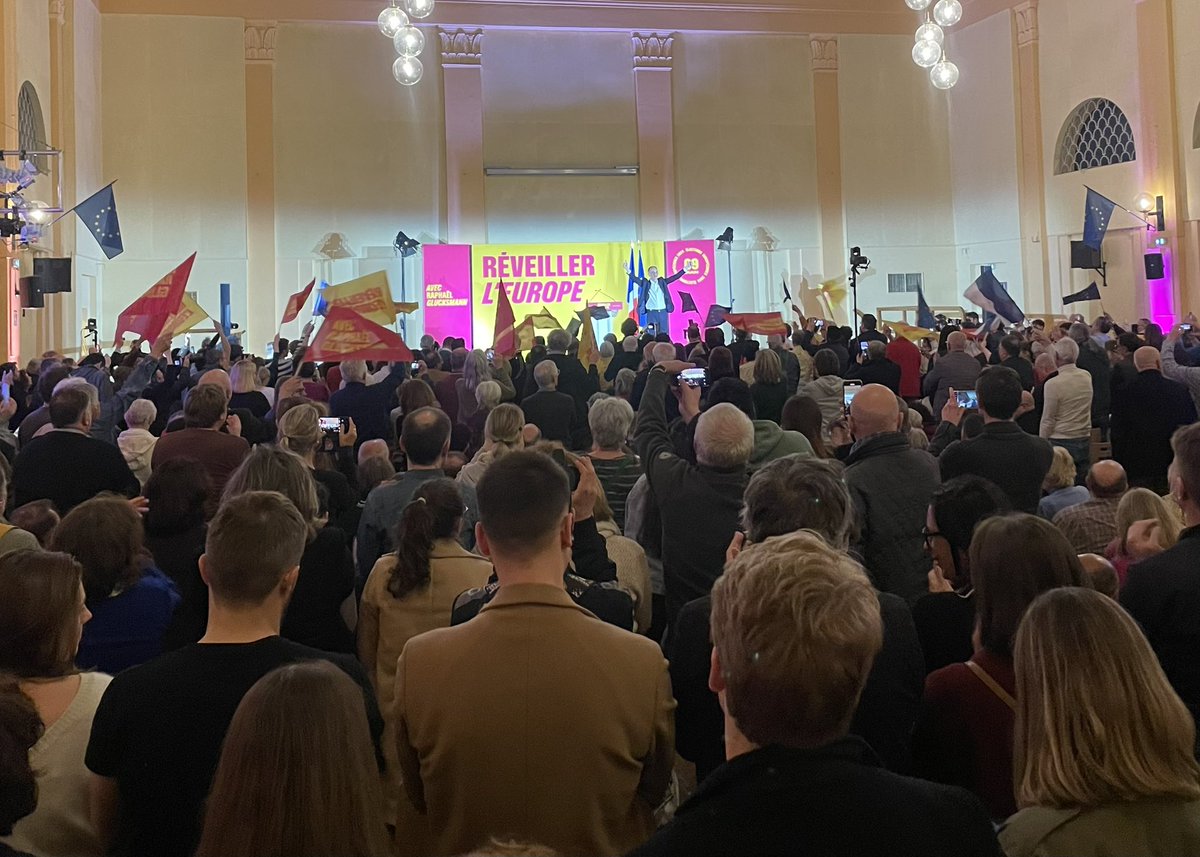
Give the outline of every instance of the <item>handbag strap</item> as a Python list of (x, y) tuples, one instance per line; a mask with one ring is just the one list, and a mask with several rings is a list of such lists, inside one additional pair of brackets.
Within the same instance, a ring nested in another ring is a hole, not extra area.
[(1012, 710), (1015, 712), (1017, 707), (1015, 698), (1010, 694), (997, 682), (978, 664), (972, 660), (966, 662), (966, 666), (972, 671), (989, 690)]

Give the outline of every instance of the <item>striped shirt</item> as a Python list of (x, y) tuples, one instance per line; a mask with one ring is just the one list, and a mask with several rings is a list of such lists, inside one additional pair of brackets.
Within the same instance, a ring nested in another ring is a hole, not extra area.
[(638, 456), (627, 454), (617, 459), (601, 459), (590, 456), (593, 465), (603, 489), (617, 525), (623, 533), (625, 524), (626, 502), (629, 492), (642, 474), (642, 468)]

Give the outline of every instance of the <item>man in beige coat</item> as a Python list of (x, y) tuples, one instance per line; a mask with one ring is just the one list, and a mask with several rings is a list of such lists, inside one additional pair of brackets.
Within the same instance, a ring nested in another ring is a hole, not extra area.
[[(620, 855), (645, 840), (653, 832), (652, 812), (667, 791), (673, 762), (673, 699), (665, 660), (655, 643), (605, 623), (575, 604), (564, 589), (563, 570), (570, 558), (574, 518), (567, 478), (551, 457), (519, 451), (494, 462), (478, 485), (478, 546), (493, 562), (501, 589), (469, 624), (425, 633), (407, 642), (396, 669), (395, 710), (397, 751), (408, 799), (428, 820), (435, 855), (468, 853), (496, 836), (538, 842), (565, 854)], [(406, 832), (397, 829), (398, 845), (405, 851)]]

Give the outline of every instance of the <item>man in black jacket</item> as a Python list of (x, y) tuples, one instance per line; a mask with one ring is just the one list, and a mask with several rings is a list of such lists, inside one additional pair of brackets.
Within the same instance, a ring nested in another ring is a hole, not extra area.
[(714, 648), (709, 683), (722, 705), (727, 762), (709, 776), (669, 823), (630, 857), (816, 854), (826, 856), (888, 854), (892, 857), (994, 855), (1000, 854), (991, 822), (978, 799), (964, 790), (903, 777), (878, 767), (868, 746), (846, 732), (883, 638), (879, 601), (860, 565), (813, 533), (801, 531), (750, 546), (728, 565), (713, 590), (712, 629)]
[(1069, 337), (1079, 345), (1079, 355), (1076, 361), (1077, 367), (1088, 372), (1091, 377), (1093, 390), (1092, 407), (1092, 425), (1108, 428), (1111, 399), (1111, 362), (1105, 350), (1092, 338), (1090, 330), (1086, 324), (1077, 323), (1070, 326)]
[(897, 396), (900, 392), (901, 367), (886, 357), (886, 343), (875, 340), (868, 340), (866, 352), (861, 351), (856, 355), (844, 378), (861, 380), (864, 385), (881, 385)]
[[(558, 371), (557, 390), (571, 397), (575, 405), (577, 424), (586, 435), (587, 425), (587, 403), (591, 396), (599, 391), (599, 376), (594, 366), (587, 371), (576, 357), (566, 354), (571, 344), (571, 336), (564, 330), (551, 331), (547, 339), (548, 354), (545, 359), (553, 363)], [(524, 388), (524, 397), (532, 396), (539, 388), (533, 372), (527, 372)], [(590, 435), (580, 439), (582, 446), (590, 445)]]
[(1170, 439), (1178, 428), (1196, 422), (1198, 413), (1186, 386), (1163, 377), (1159, 350), (1148, 346), (1137, 349), (1133, 355), (1133, 364), (1138, 373), (1135, 380), (1116, 390), (1113, 394), (1111, 432), (1113, 457), (1125, 467), (1130, 486), (1147, 487), (1160, 494), (1168, 490), (1167, 470), (1172, 458)]
[(568, 448), (573, 448), (573, 439), (579, 427), (575, 404), (571, 397), (558, 390), (560, 375), (556, 363), (548, 359), (537, 364), (533, 372), (538, 392), (524, 399), (522, 406), (527, 422), (538, 427), (544, 440), (561, 443)]
[[(1032, 408), (1032, 397), (1022, 391), (1019, 375), (1007, 367), (993, 366), (981, 373), (976, 383), (980, 413), (985, 421), (983, 433), (976, 437), (952, 442), (939, 457), (942, 480), (946, 481), (960, 475), (973, 474), (988, 479), (1003, 490), (1016, 510), (1035, 514), (1041, 495), (1042, 484), (1053, 458), (1053, 449), (1047, 440), (1024, 433), (1013, 419)], [(958, 407), (951, 395), (940, 413), (943, 421), (934, 436), (955, 430), (966, 411)]]
[(926, 451), (912, 448), (906, 430), (906, 412), (901, 412), (897, 398), (891, 390), (877, 384), (869, 384), (861, 389), (851, 405), (850, 430), (855, 442), (846, 461), (845, 479), (853, 497), (860, 528), (859, 544), (866, 568), (877, 588), (900, 596), (910, 603), (928, 592), (929, 557), (924, 548), (923, 530), (930, 501), (940, 482), (937, 460)]
[(727, 548), (738, 525), (744, 491), (748, 480), (747, 468), (754, 446), (754, 428), (749, 418), (732, 404), (717, 404), (700, 415), (700, 387), (678, 386), (681, 416), (686, 424), (699, 419), (695, 436), (696, 465), (676, 455), (666, 419), (666, 399), (672, 380), (692, 364), (669, 361), (657, 364), (650, 373), (639, 411), (633, 443), (642, 461), (662, 519), (663, 541), (662, 549), (668, 625), (686, 602), (705, 596), (722, 572)]
[[(1200, 529), (1200, 423), (1177, 430), (1171, 441), (1174, 457), (1170, 470), (1171, 493), (1181, 509), (1186, 527), (1175, 546), (1132, 566), (1120, 596), (1121, 603), (1143, 629), (1173, 687), (1194, 717), (1200, 720), (1200, 660), (1195, 655), (1200, 649), (1200, 612), (1195, 608), (1200, 601)], [(1155, 542), (1157, 535), (1142, 528), (1147, 542)]]

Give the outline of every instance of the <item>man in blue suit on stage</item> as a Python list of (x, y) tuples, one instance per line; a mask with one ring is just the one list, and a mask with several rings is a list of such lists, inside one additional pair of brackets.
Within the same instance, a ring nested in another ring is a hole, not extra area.
[(638, 308), (646, 327), (654, 325), (655, 333), (670, 332), (670, 316), (676, 309), (668, 286), (683, 277), (686, 271), (681, 271), (666, 279), (658, 277), (658, 269), (652, 266), (647, 271), (647, 277), (643, 279), (633, 278), (639, 286)]

